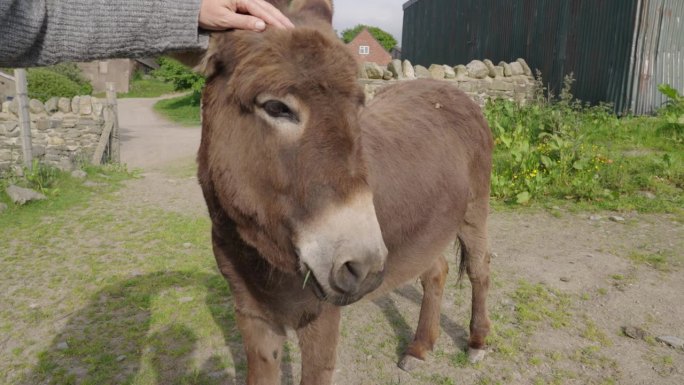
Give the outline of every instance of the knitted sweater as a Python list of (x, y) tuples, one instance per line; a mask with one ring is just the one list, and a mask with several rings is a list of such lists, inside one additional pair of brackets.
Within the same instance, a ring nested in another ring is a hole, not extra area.
[(198, 34), (198, 19), (200, 0), (0, 0), (0, 67), (21, 67), (47, 65), (65, 61), (86, 61), (107, 58), (128, 58), (157, 55), (168, 51), (190, 51), (206, 48), (208, 36)]

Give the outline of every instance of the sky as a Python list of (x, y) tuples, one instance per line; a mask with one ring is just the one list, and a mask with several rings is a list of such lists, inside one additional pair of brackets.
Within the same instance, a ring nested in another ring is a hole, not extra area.
[(364, 24), (378, 27), (393, 35), (401, 46), (401, 37), (403, 18), (403, 9), (402, 7), (406, 0), (334, 0), (334, 8), (333, 27), (340, 33), (345, 29), (353, 27), (358, 24)]

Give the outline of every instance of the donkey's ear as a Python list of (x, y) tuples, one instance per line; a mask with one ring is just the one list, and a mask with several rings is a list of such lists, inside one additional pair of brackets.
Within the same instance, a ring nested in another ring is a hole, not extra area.
[(309, 18), (311, 17), (320, 19), (332, 25), (333, 9), (333, 0), (292, 0), (290, 5), (291, 13), (295, 15), (299, 15), (303, 18)]

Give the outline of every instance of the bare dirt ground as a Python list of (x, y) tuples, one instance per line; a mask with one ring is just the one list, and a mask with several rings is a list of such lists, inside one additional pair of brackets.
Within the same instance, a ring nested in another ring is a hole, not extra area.
[[(576, 213), (560, 209), (549, 211), (524, 209), (519, 211), (493, 211), (490, 218), (490, 244), (495, 256), (492, 261), (493, 280), (489, 302), (493, 325), (489, 354), (481, 364), (473, 365), (466, 363), (462, 352), (465, 348), (469, 318), (469, 287), (468, 282), (456, 283), (456, 263), (453, 251), (448, 251), (452, 273), (447, 284), (441, 321), (442, 332), (434, 351), (423, 365), (408, 374), (397, 368), (396, 363), (413, 334), (422, 295), (420, 285), (414, 282), (382, 299), (355, 304), (345, 309), (334, 383), (339, 385), (376, 384), (639, 384), (684, 384), (684, 352), (656, 341), (655, 337), (669, 335), (684, 338), (684, 278), (682, 262), (684, 246), (684, 228), (680, 218), (669, 215), (618, 214), (626, 220), (618, 222), (607, 219), (616, 213)], [(199, 142), (199, 129), (177, 127), (162, 120), (150, 110), (154, 100), (128, 99), (119, 103), (122, 132), (122, 160), (132, 168), (141, 168), (143, 177), (129, 182), (120, 195), (152, 207), (193, 216), (206, 216), (201, 193), (192, 171), (193, 157)], [(300, 362), (295, 339), (291, 338), (286, 347), (283, 383), (298, 383)], [(231, 348), (236, 368), (228, 368), (224, 384), (244, 383), (244, 356), (239, 350)], [(624, 326), (640, 327), (646, 334), (635, 339), (623, 335)]]

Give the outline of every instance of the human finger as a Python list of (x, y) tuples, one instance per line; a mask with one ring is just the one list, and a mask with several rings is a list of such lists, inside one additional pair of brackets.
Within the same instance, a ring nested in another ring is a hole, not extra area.
[(294, 26), (290, 20), (284, 15), (273, 5), (263, 0), (242, 0), (238, 2), (238, 10), (259, 18), (263, 20), (268, 24), (278, 28), (294, 28)]

